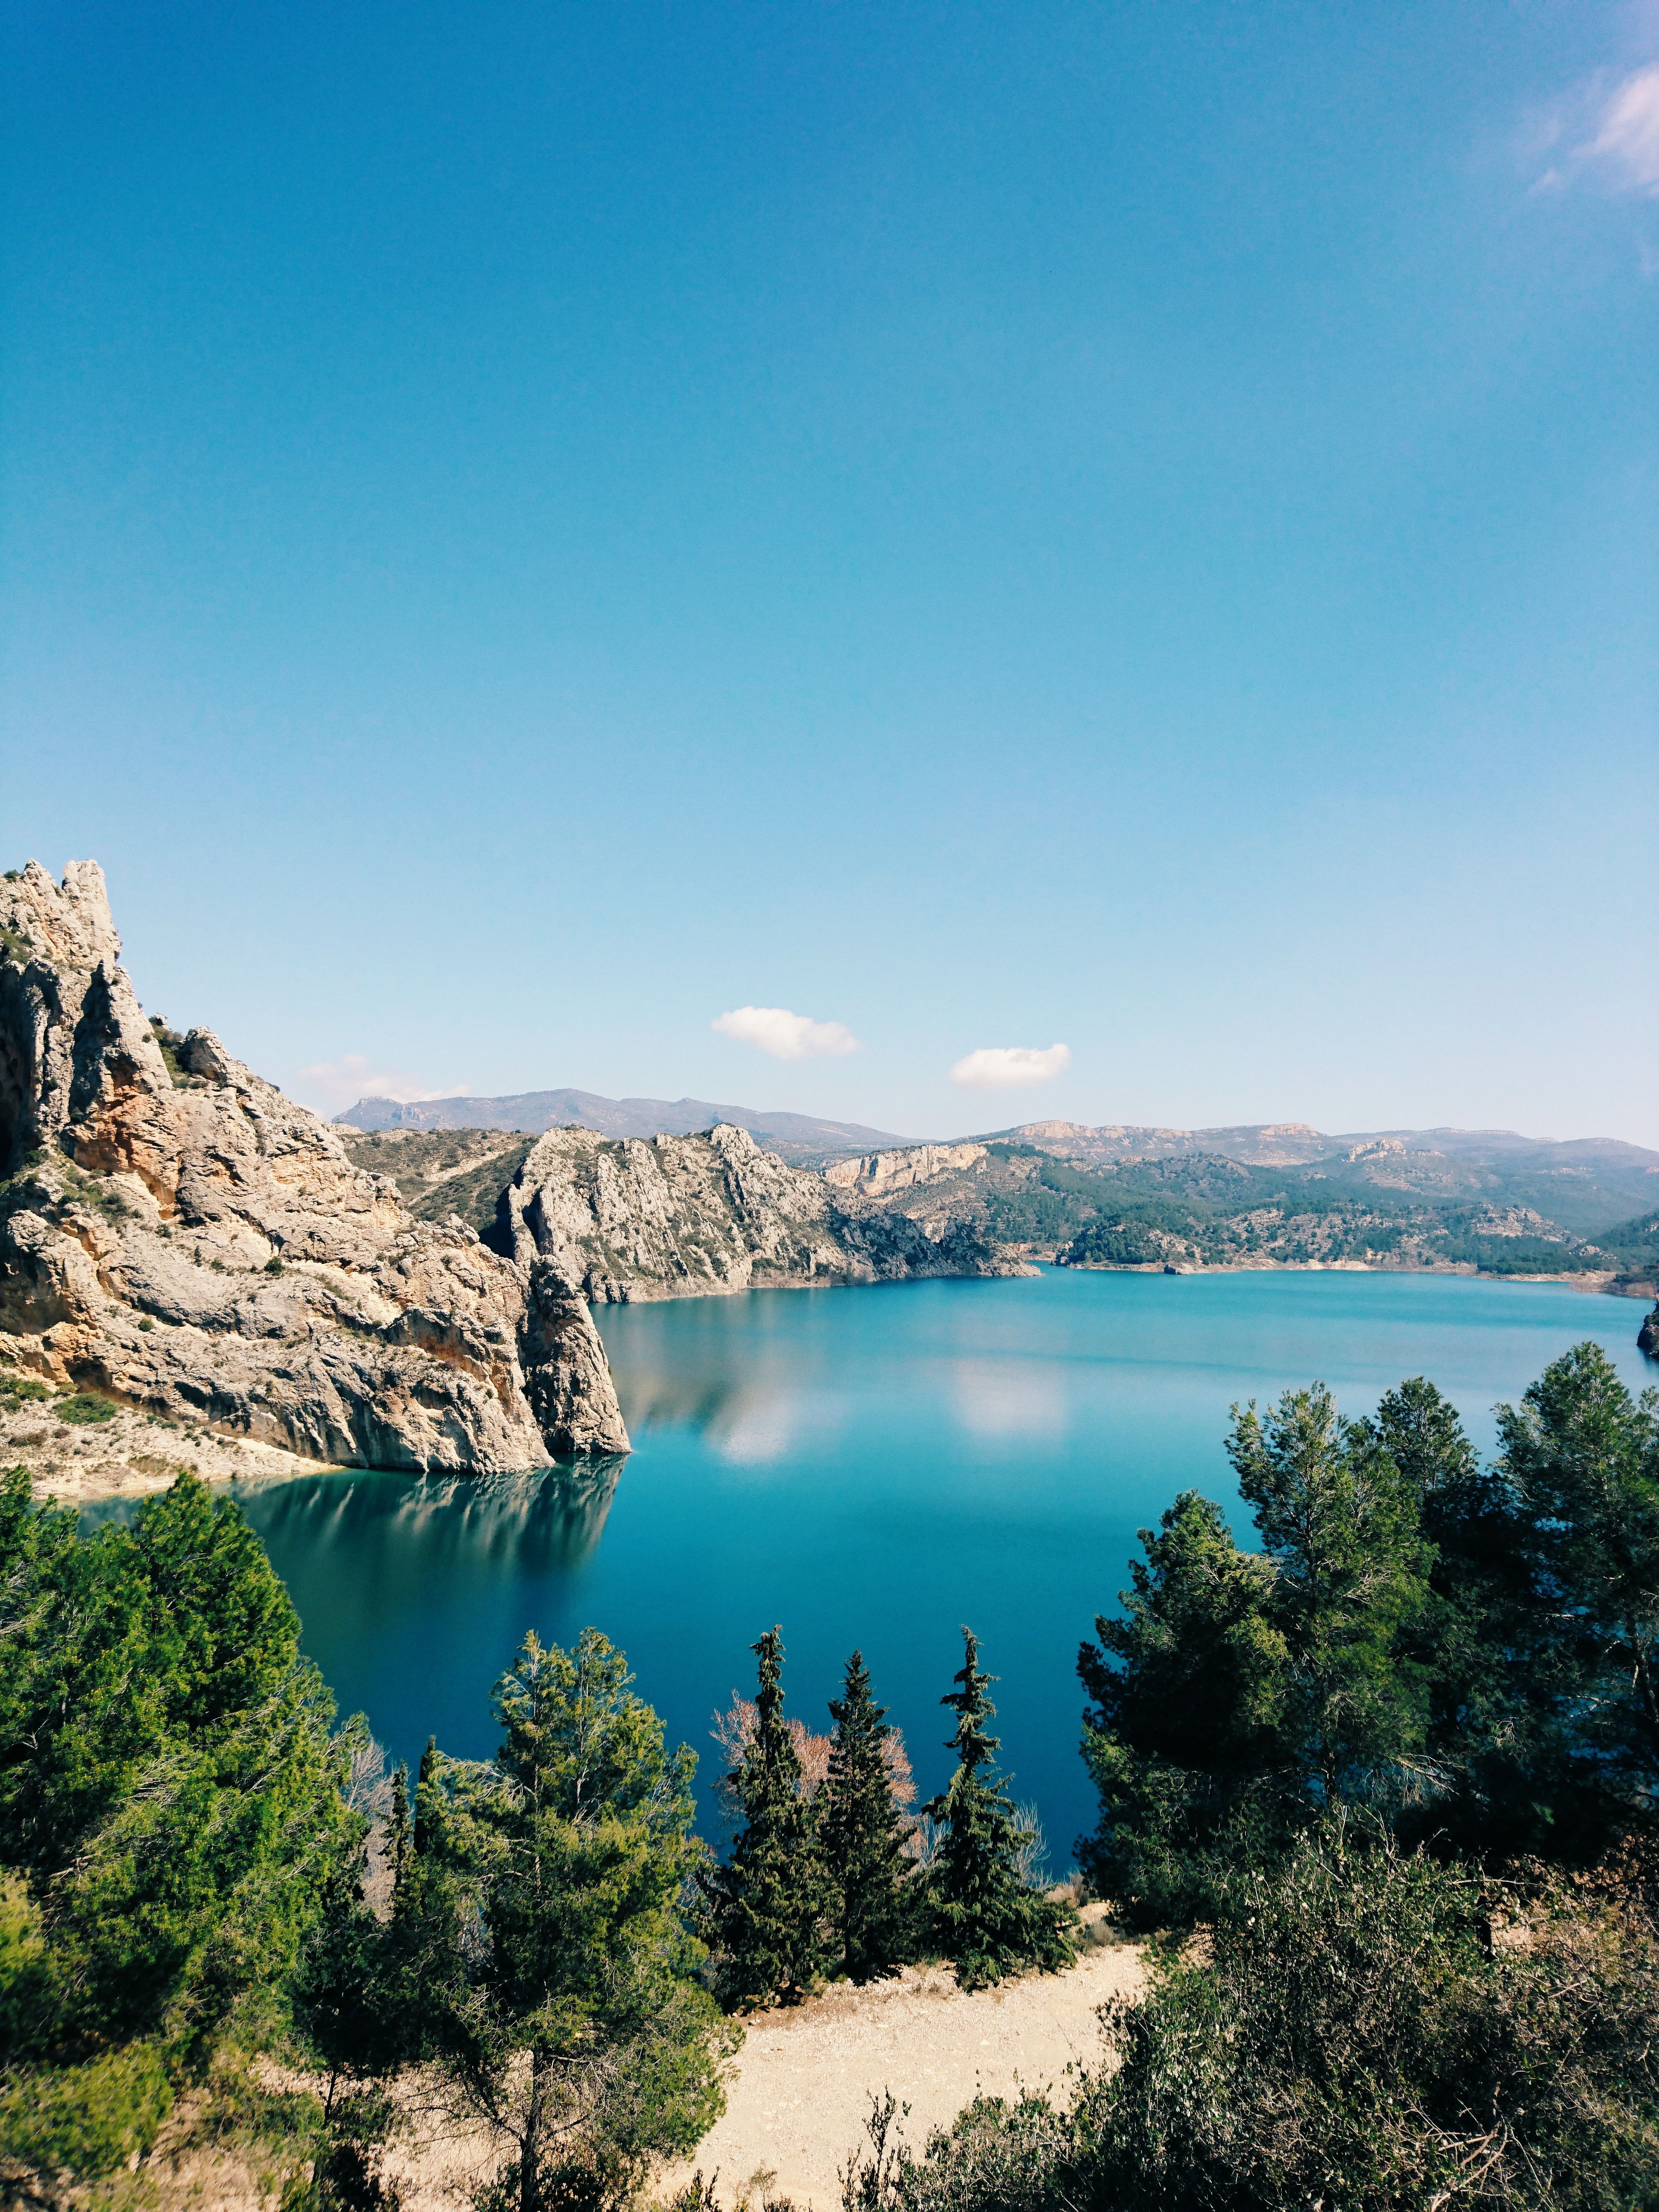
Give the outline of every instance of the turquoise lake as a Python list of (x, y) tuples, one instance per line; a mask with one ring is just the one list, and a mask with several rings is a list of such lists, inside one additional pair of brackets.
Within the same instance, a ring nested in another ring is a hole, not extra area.
[(960, 1661), (959, 1622), (979, 1632), (1016, 1797), (1037, 1805), (1057, 1869), (1093, 1815), (1078, 1747), (1077, 1644), (1123, 1585), (1136, 1535), (1187, 1486), (1224, 1500), (1244, 1534), (1223, 1447), (1231, 1403), (1319, 1377), (1358, 1415), (1401, 1377), (1425, 1372), (1452, 1397), (1483, 1450), (1495, 1437), (1492, 1413), (1571, 1343), (1594, 1337), (1638, 1389), (1656, 1372), (1635, 1348), (1639, 1304), (1552, 1285), (1342, 1272), (1154, 1276), (1045, 1270), (1040, 1279), (757, 1294), (601, 1310), (599, 1318), (636, 1450), (601, 1469), (462, 1482), (365, 1472), (246, 1488), (240, 1494), (301, 1613), (306, 1641), (346, 1711), (361, 1707), (395, 1754), (415, 1757), (429, 1731), (458, 1755), (493, 1750), (489, 1688), (527, 1628), (562, 1644), (591, 1622), (626, 1650), (642, 1692), (710, 1768), (709, 1718), (735, 1687), (753, 1688), (750, 1644), (773, 1621), (783, 1625), (789, 1709), (818, 1728), (849, 1650), (861, 1646), (927, 1791), (945, 1780), (946, 1719), (937, 1703)]

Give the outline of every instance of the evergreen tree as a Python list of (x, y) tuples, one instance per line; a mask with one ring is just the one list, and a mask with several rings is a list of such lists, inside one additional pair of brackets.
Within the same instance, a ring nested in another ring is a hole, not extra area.
[(1659, 1389), (1634, 1400), (1600, 1346), (1587, 1340), (1555, 1360), (1526, 1391), (1521, 1406), (1498, 1408), (1502, 1464), (1523, 1524), (1522, 1541), (1539, 1595), (1538, 1619), (1543, 1631), (1528, 1654), (1532, 1673), (1547, 1684), (1573, 1729), (1581, 1790), (1615, 1779), (1650, 1804), (1659, 1788)]
[(93, 2177), (149, 2148), (179, 2081), (194, 2075), (233, 2020), (250, 2041), (271, 2025), (326, 1901), (350, 1887), (365, 1829), (340, 1798), (345, 1763), (328, 1729), (333, 1705), (315, 1668), (298, 1656), (298, 1620), (240, 1508), (189, 1474), (140, 1506), (131, 1526), (82, 1535), (74, 1513), (33, 1506), (21, 1468), (0, 1477), (0, 2143), (20, 2165)]
[(1255, 1856), (1285, 1821), (1278, 1778), (1285, 1757), (1279, 1726), (1288, 1684), (1285, 1641), (1270, 1618), (1275, 1576), (1267, 1559), (1239, 1551), (1218, 1506), (1188, 1491), (1162, 1517), (1159, 1530), (1139, 1532), (1146, 1559), (1131, 1565), (1133, 1588), (1121, 1593), (1122, 1614), (1096, 1618), (1097, 1644), (1082, 1644), (1077, 1670), (1093, 1702), (1085, 1717), (1083, 1756), (1102, 1798), (1099, 1829), (1076, 1847), (1097, 1893), (1145, 1924), (1164, 1924), (1210, 1907), (1216, 1877), (1237, 1856)]
[(1234, 1407), (1228, 1449), (1243, 1496), (1255, 1509), (1266, 1553), (1276, 1569), (1270, 1614), (1290, 1654), (1285, 1718), (1290, 1754), (1326, 1804), (1398, 1764), (1421, 1747), (1426, 1720), (1426, 1684), (1410, 1655), (1406, 1632), (1426, 1602), (1428, 1559), (1419, 1531), (1418, 1500), (1377, 1434), (1364, 1424), (1343, 1421), (1326, 1386), (1285, 1392), (1265, 1416)]
[(681, 1924), (680, 1898), (702, 1853), (693, 1834), (692, 1753), (667, 1754), (659, 1717), (633, 1693), (624, 1657), (591, 1627), (569, 1653), (528, 1637), (494, 1698), (504, 1736), (492, 1771), (430, 1756), (423, 1804), (422, 1919), (435, 1932), (446, 1896), (449, 1936), (433, 1939), (422, 1959), (422, 1996), (435, 2014), (428, 2045), (463, 2108), (513, 2141), (517, 2154), (489, 2193), (490, 2203), (526, 2212), (617, 2205), (631, 2200), (653, 2159), (689, 2152), (723, 2110), (720, 2068), (733, 2041), (698, 1975), (705, 1954)]
[(759, 1662), (756, 1729), (729, 1778), (745, 1823), (734, 1843), (729, 1863), (709, 1876), (710, 1923), (728, 2002), (746, 2005), (798, 2001), (825, 1968), (825, 1947), (821, 1930), (824, 1904), (824, 1877), (813, 1802), (806, 1796), (801, 1765), (783, 1715), (781, 1629), (775, 1626), (752, 1647)]
[(424, 1855), (429, 1840), (428, 1829), (432, 1816), (431, 1799), (441, 1758), (434, 1735), (429, 1734), (417, 1771), (411, 1851), (417, 1856)]
[(1425, 1750), (1447, 1785), (1407, 1824), (1455, 1836), (1472, 1847), (1489, 1843), (1506, 1850), (1544, 1845), (1565, 1814), (1566, 1746), (1550, 1669), (1539, 1646), (1547, 1615), (1527, 1552), (1524, 1516), (1503, 1468), (1482, 1468), (1452, 1404), (1426, 1378), (1410, 1378), (1383, 1396), (1370, 1430), (1419, 1504), (1420, 1528), (1429, 1557), (1427, 1603), (1401, 1626), (1401, 1646), (1427, 1686)]
[(860, 1651), (854, 1651), (847, 1665), (843, 1696), (829, 1703), (834, 1727), (819, 1828), (828, 1887), (830, 1925), (845, 1972), (857, 1984), (890, 1975), (913, 1954), (914, 1932), (904, 1822), (895, 1802), (885, 1749), (894, 1732), (884, 1718), (886, 1709), (876, 1704)]
[(933, 1939), (943, 1954), (954, 1961), (958, 1984), (966, 1988), (983, 1987), (1028, 1966), (1056, 1972), (1075, 1958), (1075, 1917), (1070, 1907), (1050, 1901), (1029, 1885), (1020, 1869), (1021, 1837), (1003, 1780), (991, 1763), (1000, 1741), (987, 1731), (996, 1710), (986, 1693), (994, 1678), (978, 1669), (976, 1637), (964, 1626), (965, 1663), (954, 1678), (958, 1687), (940, 1700), (957, 1713), (957, 1728), (947, 1746), (957, 1753), (957, 1766), (945, 1792), (925, 1808), (944, 1830), (927, 1876)]
[(394, 1770), (392, 1781), (392, 1804), (387, 1826), (386, 1844), (394, 1913), (400, 1910), (404, 1901), (413, 1851), (413, 1838), (405, 1765), (402, 1761)]

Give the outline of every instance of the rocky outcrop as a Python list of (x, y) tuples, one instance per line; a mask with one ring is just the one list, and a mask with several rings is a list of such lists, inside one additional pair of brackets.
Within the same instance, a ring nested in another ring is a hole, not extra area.
[(1637, 1340), (1638, 1349), (1649, 1356), (1659, 1358), (1659, 1303), (1645, 1318), (1639, 1329)]
[(823, 1170), (824, 1180), (834, 1191), (879, 1202), (939, 1177), (968, 1170), (987, 1158), (986, 1146), (972, 1142), (950, 1146), (927, 1145), (866, 1154), (856, 1158), (830, 1163)]
[(615, 1303), (739, 1291), (753, 1288), (866, 1283), (932, 1276), (989, 1276), (1026, 1272), (1018, 1263), (1000, 1260), (976, 1231), (954, 1224), (938, 1236), (902, 1213), (867, 1210), (817, 1173), (793, 1168), (759, 1148), (746, 1130), (720, 1124), (699, 1135), (609, 1140), (579, 1127), (552, 1131), (537, 1142), (500, 1199), (495, 1243), (525, 1267), (541, 1262), (574, 1295)]
[(331, 1129), (252, 1073), (204, 1029), (179, 1039), (145, 1019), (125, 970), (99, 868), (74, 863), (60, 887), (34, 862), (0, 883), (0, 1363), (103, 1392), (125, 1404), (263, 1440), (315, 1460), (428, 1470), (511, 1472), (544, 1465), (550, 1455), (629, 1449), (605, 1355), (585, 1304), (542, 1262), (503, 1260), (461, 1221), (416, 1222), (389, 1181), (355, 1168)]

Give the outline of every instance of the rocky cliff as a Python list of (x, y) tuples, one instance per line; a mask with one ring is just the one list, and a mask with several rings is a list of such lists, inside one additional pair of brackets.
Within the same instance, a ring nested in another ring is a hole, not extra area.
[(495, 1243), (526, 1267), (539, 1262), (570, 1289), (592, 1300), (617, 1303), (787, 1286), (867, 1283), (932, 1276), (988, 1276), (1026, 1272), (1018, 1262), (1000, 1259), (975, 1230), (950, 1224), (940, 1235), (900, 1213), (863, 1208), (855, 1194), (761, 1150), (745, 1129), (719, 1125), (700, 1135), (610, 1141), (581, 1128), (556, 1130), (539, 1139), (501, 1197)]
[(33, 861), (0, 882), (0, 1365), (101, 1392), (122, 1403), (265, 1441), (313, 1459), (426, 1470), (522, 1471), (566, 1454), (628, 1449), (607, 1363), (587, 1308), (547, 1266), (503, 1260), (459, 1220), (417, 1222), (387, 1180), (354, 1168), (333, 1131), (254, 1075), (204, 1029), (179, 1038), (144, 1018), (125, 969), (99, 867), (72, 863), (60, 887)]

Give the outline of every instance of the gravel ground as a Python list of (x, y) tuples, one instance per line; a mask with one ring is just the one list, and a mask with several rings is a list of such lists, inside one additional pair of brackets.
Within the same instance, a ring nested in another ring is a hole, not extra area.
[(948, 2121), (978, 2094), (1000, 2094), (1052, 2084), (1064, 2100), (1066, 2064), (1097, 2061), (1103, 2049), (1096, 2010), (1110, 1997), (1137, 1994), (1146, 1979), (1139, 1946), (1110, 1942), (1090, 1950), (1066, 1974), (1028, 1976), (997, 1989), (969, 1995), (959, 1990), (947, 1968), (908, 1969), (900, 1979), (856, 1990), (843, 1984), (790, 2012), (769, 2014), (750, 2024), (728, 2092), (728, 2111), (687, 2165), (664, 2176), (659, 2193), (666, 2195), (697, 2166), (708, 2179), (718, 2170), (721, 2203), (771, 2193), (828, 2212), (840, 2203), (839, 2170), (860, 2142), (872, 2098), (887, 2088), (910, 2108), (904, 2131), (918, 2149), (932, 2127)]

